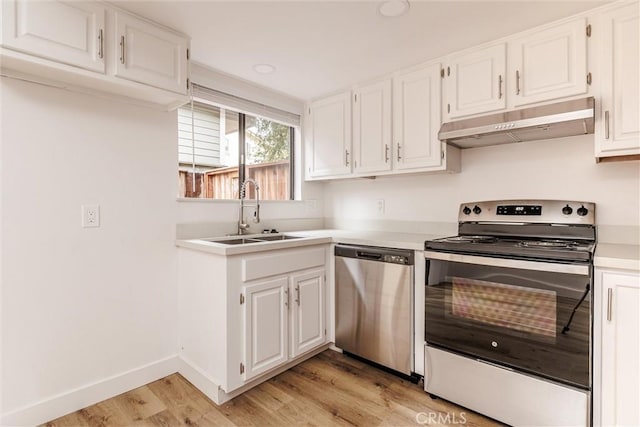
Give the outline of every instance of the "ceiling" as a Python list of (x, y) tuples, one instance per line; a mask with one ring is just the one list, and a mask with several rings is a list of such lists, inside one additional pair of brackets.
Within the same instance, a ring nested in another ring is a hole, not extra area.
[[(302, 100), (312, 99), (423, 61), (431, 59), (602, 5), (608, 1), (547, 1), (541, 0), (473, 1), (411, 1), (408, 13), (399, 17), (387, 18), (378, 14), (378, 1), (204, 1), (176, 0), (142, 1), (114, 1), (123, 8), (190, 35), (192, 39), (192, 59), (205, 65)], [(255, 64), (271, 64), (277, 69), (271, 74), (259, 74), (252, 69)]]

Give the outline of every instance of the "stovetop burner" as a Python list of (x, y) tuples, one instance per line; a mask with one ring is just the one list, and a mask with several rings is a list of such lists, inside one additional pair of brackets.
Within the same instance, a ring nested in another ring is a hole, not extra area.
[(464, 235), (460, 236), (455, 236), (444, 239), (449, 242), (460, 243), (493, 243), (497, 241), (496, 237), (491, 236), (473, 235)]

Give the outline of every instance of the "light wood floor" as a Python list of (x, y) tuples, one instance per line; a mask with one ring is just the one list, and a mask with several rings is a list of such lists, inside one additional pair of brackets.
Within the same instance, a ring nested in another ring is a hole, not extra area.
[[(44, 425), (53, 427), (84, 426), (276, 426), (379, 426), (462, 425), (484, 427), (501, 425), (494, 421), (440, 399), (432, 400), (419, 386), (328, 349), (315, 357), (289, 370), (218, 407), (180, 375), (175, 374), (52, 421)], [(415, 422), (418, 413), (421, 424)]]

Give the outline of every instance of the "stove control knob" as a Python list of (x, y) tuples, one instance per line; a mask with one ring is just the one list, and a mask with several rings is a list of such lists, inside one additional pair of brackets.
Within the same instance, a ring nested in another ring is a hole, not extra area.
[(581, 206), (581, 207), (577, 209), (577, 214), (580, 216), (586, 216), (588, 213), (588, 209), (584, 207), (584, 205)]
[(476, 205), (475, 205), (473, 209), (474, 214), (480, 214), (482, 211), (480, 207)]
[(572, 214), (573, 210), (568, 204), (566, 206), (562, 208), (562, 212), (564, 215), (568, 215)]
[(471, 213), (471, 209), (467, 206), (466, 205), (463, 209), (463, 213), (466, 215), (469, 215)]

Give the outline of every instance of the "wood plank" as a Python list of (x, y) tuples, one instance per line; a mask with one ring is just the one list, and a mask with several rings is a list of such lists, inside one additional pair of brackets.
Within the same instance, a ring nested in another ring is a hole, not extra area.
[(119, 408), (128, 420), (137, 421), (144, 420), (167, 409), (167, 408), (162, 402), (146, 385), (115, 397), (114, 402)]
[(199, 427), (214, 426), (370, 426), (417, 426), (417, 415), (431, 427), (441, 425), (459, 426), (463, 417), (467, 427), (493, 427), (501, 424), (469, 410), (440, 399), (432, 399), (417, 385), (336, 352), (328, 350), (218, 407), (178, 373), (47, 423), (50, 427), (181, 426)]

